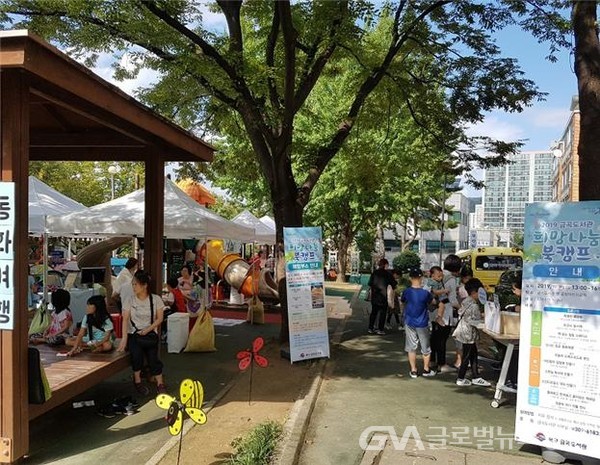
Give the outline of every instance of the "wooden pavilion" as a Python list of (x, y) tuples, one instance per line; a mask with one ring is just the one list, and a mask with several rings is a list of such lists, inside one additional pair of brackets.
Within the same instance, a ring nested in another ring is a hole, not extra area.
[(27, 288), (28, 176), (29, 160), (140, 161), (145, 162), (145, 268), (154, 276), (161, 276), (163, 250), (164, 164), (170, 161), (211, 161), (215, 149), (147, 108), (50, 45), (26, 31), (0, 31), (0, 182), (15, 182), (14, 279), (14, 297), (16, 316), (13, 331), (0, 331), (0, 462), (13, 463), (29, 452), (29, 419), (27, 357), (28, 343)]

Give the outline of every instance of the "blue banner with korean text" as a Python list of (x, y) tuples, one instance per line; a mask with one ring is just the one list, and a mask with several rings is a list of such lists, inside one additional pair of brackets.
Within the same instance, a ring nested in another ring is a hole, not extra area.
[(290, 358), (292, 362), (330, 356), (329, 338), (325, 300), (322, 235), (320, 227), (306, 227), (304, 228), (284, 228), (284, 241), (287, 299), (289, 326), (290, 350)]
[(600, 330), (600, 201), (569, 203), (534, 203), (526, 207), (519, 366), (515, 436), (518, 441), (590, 457), (600, 458)]

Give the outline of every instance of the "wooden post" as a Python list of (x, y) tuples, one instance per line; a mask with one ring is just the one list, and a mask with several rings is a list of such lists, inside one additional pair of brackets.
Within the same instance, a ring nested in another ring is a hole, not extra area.
[(13, 331), (0, 331), (0, 463), (13, 463), (28, 453), (29, 445), (28, 375), (27, 338), (28, 323), (27, 296), (27, 281), (28, 185), (29, 131), (29, 90), (25, 72), (18, 69), (3, 69), (0, 74), (0, 181), (15, 181), (15, 228), (13, 242), (15, 252), (13, 281), (14, 285), (14, 305), (16, 316)]
[(164, 157), (153, 149), (153, 153), (157, 156), (149, 156), (145, 163), (145, 210), (144, 239), (144, 269), (148, 271), (152, 277), (152, 292), (161, 295), (162, 287), (162, 273), (164, 222), (164, 188), (165, 184), (164, 167)]

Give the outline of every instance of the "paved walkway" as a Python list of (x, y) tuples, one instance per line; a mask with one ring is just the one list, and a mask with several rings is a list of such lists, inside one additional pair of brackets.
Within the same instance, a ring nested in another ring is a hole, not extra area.
[[(494, 388), (460, 387), (455, 384), (455, 374), (442, 374), (432, 378), (410, 379), (404, 344), (404, 333), (399, 330), (380, 337), (366, 334), (369, 306), (356, 291), (352, 304), (352, 313), (346, 323), (339, 346), (332, 348), (332, 356), (325, 371), (324, 378), (307, 430), (299, 461), (300, 465), (355, 464), (367, 465), (417, 464), (430, 462), (492, 465), (498, 463), (539, 464), (542, 460), (539, 449), (513, 442), (515, 410), (513, 395), (500, 409), (490, 408)], [(364, 445), (376, 449), (385, 444), (384, 449), (364, 452), (360, 445), (361, 437)], [(492, 379), (497, 373), (484, 370), (484, 375)], [(386, 430), (389, 434), (382, 435), (374, 430)]]

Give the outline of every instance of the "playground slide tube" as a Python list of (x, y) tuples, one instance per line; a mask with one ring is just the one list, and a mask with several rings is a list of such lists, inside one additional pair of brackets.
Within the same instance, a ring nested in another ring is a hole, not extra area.
[(225, 252), (223, 248), (223, 242), (218, 240), (211, 240), (204, 244), (200, 251), (201, 256), (216, 273), (221, 278), (246, 297), (251, 297), (257, 292), (259, 298), (263, 299), (278, 300), (277, 286), (270, 274), (267, 270), (256, 270), (238, 255)]

